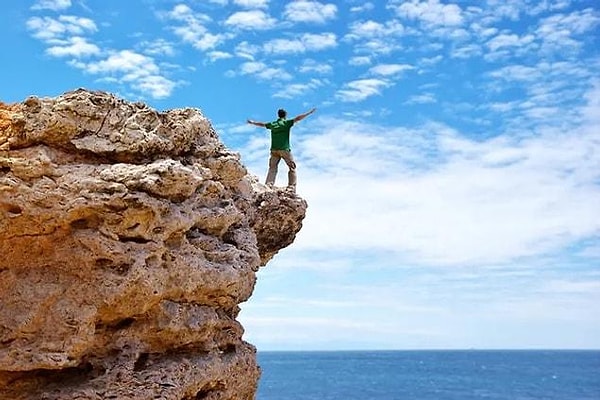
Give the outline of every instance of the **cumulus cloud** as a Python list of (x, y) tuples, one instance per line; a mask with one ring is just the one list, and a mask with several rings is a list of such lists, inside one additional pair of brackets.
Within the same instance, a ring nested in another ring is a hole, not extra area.
[(171, 11), (164, 14), (163, 17), (170, 20), (178, 22), (182, 25), (175, 26), (171, 28), (175, 34), (181, 38), (185, 42), (189, 43), (196, 48), (203, 51), (210, 50), (216, 47), (227, 39), (229, 35), (222, 33), (211, 33), (206, 26), (213, 20), (206, 14), (195, 12), (188, 6), (184, 4), (177, 4)]
[[(376, 95), (380, 95), (383, 89), (387, 88), (394, 85), (392, 78), (402, 72), (414, 69), (413, 66), (405, 64), (380, 64), (370, 68), (369, 73), (375, 77), (371, 78), (357, 79), (346, 83), (336, 92), (335, 97), (344, 102), (359, 102)], [(353, 65), (362, 65), (362, 62)], [(358, 62), (355, 59), (353, 63)]]
[(294, 39), (274, 39), (267, 42), (263, 45), (263, 50), (268, 53), (280, 54), (293, 53), (302, 53), (310, 51), (319, 51), (335, 47), (337, 46), (337, 39), (335, 34), (331, 33), (324, 33), (318, 34), (306, 33)]
[(519, 20), (522, 15), (527, 15), (534, 16), (544, 12), (561, 10), (569, 7), (571, 0), (555, 0), (533, 1), (513, 0), (509, 1), (505, 0), (487, 0), (487, 8), (490, 12), (490, 16), (494, 22), (506, 18), (515, 21)]
[(103, 59), (85, 63), (80, 61), (71, 63), (73, 66), (81, 69), (88, 73), (105, 77), (110, 77), (120, 83), (128, 84), (139, 92), (147, 94), (154, 98), (158, 99), (168, 97), (177, 84), (163, 75), (159, 67), (151, 57), (130, 50), (114, 51)]
[[(525, 54), (530, 54), (539, 48), (539, 46), (534, 35), (528, 34), (521, 36), (511, 33), (506, 33), (504, 32), (492, 37), (487, 41), (486, 46), (489, 51), (483, 55), (486, 61), (497, 61), (504, 58), (517, 57), (521, 56)], [(479, 45), (476, 50), (480, 50)]]
[(241, 41), (234, 49), (234, 54), (237, 56), (245, 59), (254, 60), (256, 54), (260, 52), (261, 48), (258, 45), (252, 44), (246, 41)]
[(270, 80), (274, 79), (281, 80), (289, 80), (293, 77), (290, 74), (281, 68), (271, 67), (266, 64), (262, 62), (254, 61), (243, 62), (240, 67), (239, 72), (243, 75), (251, 75), (261, 80)]
[(511, 47), (521, 47), (526, 46), (532, 43), (535, 39), (533, 35), (525, 35), (521, 37), (515, 34), (507, 34), (503, 33), (494, 37), (488, 41), (487, 45), (491, 51), (495, 51), (502, 48)]
[(140, 43), (140, 47), (144, 48), (144, 53), (154, 56), (164, 55), (167, 56), (171, 56), (175, 55), (175, 47), (173, 43), (168, 41), (164, 39), (157, 39), (153, 41), (144, 41)]
[(349, 28), (349, 32), (344, 38), (355, 40), (366, 38), (383, 37), (397, 35), (402, 35), (404, 32), (404, 26), (398, 21), (393, 20), (382, 23), (372, 20), (358, 21), (352, 23)]
[[(598, 162), (592, 159), (588, 150), (599, 146), (591, 135), (583, 135), (575, 137), (550, 134), (520, 142), (505, 138), (479, 143), (463, 138), (444, 126), (425, 126), (418, 131), (360, 124), (337, 123), (336, 128), (324, 131), (323, 135), (310, 137), (297, 146), (302, 149), (306, 181), (301, 189), (311, 201), (312, 211), (305, 224), (307, 230), (295, 246), (315, 249), (330, 249), (338, 246), (349, 249), (372, 248), (397, 252), (408, 262), (457, 265), (513, 261), (520, 258), (556, 251), (569, 244), (600, 233), (600, 224), (594, 216), (600, 200), (600, 191), (593, 181), (598, 179)], [(330, 181), (335, 181), (336, 191), (323, 191)], [(339, 226), (344, 226), (344, 238), (339, 237)], [(368, 238), (360, 232), (370, 232)], [(363, 189), (356, 193), (357, 184)], [(343, 221), (353, 221), (350, 226)], [(378, 226), (374, 236), (373, 226)]]
[(343, 85), (341, 89), (337, 91), (335, 96), (340, 100), (346, 102), (357, 102), (362, 101), (369, 97), (380, 94), (382, 89), (390, 86), (390, 84), (387, 80), (381, 79), (372, 78), (368, 79), (360, 79), (349, 82)]
[(355, 13), (359, 13), (373, 10), (374, 8), (374, 6), (372, 2), (367, 2), (363, 4), (358, 6), (352, 6), (350, 9), (351, 12)]
[(371, 57), (367, 56), (355, 56), (351, 58), (350, 57), (349, 64), (351, 65), (358, 66), (365, 65), (369, 65), (371, 62)]
[(414, 67), (410, 65), (406, 64), (380, 64), (369, 68), (369, 72), (375, 75), (386, 76), (395, 75), (401, 72), (414, 69)]
[(560, 52), (569, 51), (578, 52), (583, 44), (576, 37), (591, 31), (600, 24), (600, 14), (594, 10), (589, 8), (582, 10), (574, 11), (568, 14), (558, 14), (547, 17), (541, 20), (538, 28), (536, 34), (542, 42), (542, 50), (547, 53), (550, 52)]
[(406, 103), (409, 104), (428, 104), (434, 103), (438, 102), (434, 94), (430, 93), (421, 93), (423, 94), (414, 95), (409, 98)]
[(267, 8), (268, 6), (269, 0), (234, 0), (233, 3), (241, 7), (248, 8)]
[(305, 83), (286, 84), (272, 96), (278, 98), (286, 98), (290, 99), (298, 97), (304, 95), (309, 92), (313, 91), (323, 86), (325, 82), (318, 79), (314, 78)]
[(460, 6), (453, 4), (448, 4), (440, 3), (439, 0), (412, 0), (408, 1), (392, 0), (389, 7), (393, 9), (402, 18), (417, 20), (428, 26), (457, 26), (462, 24), (464, 20)]
[(47, 54), (57, 57), (63, 57), (67, 56), (79, 58), (101, 54), (100, 48), (94, 44), (88, 42), (85, 38), (74, 36), (64, 41), (64, 43), (60, 45), (56, 45), (49, 47), (46, 51)]
[(239, 11), (229, 16), (224, 23), (227, 26), (238, 29), (247, 30), (265, 30), (273, 28), (277, 21), (262, 10), (250, 10), (248, 11)]
[(49, 17), (33, 17), (27, 20), (26, 26), (32, 33), (35, 38), (52, 43), (53, 40), (59, 40), (71, 35), (82, 35), (88, 33), (92, 33), (97, 31), (97, 27), (94, 21), (88, 18), (66, 15), (62, 15), (57, 18)]
[(228, 59), (233, 57), (233, 55), (227, 52), (219, 51), (213, 51), (206, 53), (209, 58), (211, 62), (215, 62), (215, 61), (224, 59)]
[(298, 71), (304, 73), (308, 73), (327, 74), (333, 72), (333, 67), (328, 63), (321, 63), (311, 59), (306, 59), (298, 69)]
[(122, 72), (128, 74), (132, 77), (138, 76), (146, 73), (154, 73), (158, 72), (159, 68), (150, 57), (140, 54), (130, 50), (121, 50), (110, 55), (105, 59), (88, 65), (88, 72), (93, 73), (107, 73)]
[(402, 45), (400, 40), (406, 32), (405, 27), (398, 21), (394, 19), (389, 21), (381, 22), (370, 20), (352, 22), (349, 27), (349, 32), (344, 36), (344, 40), (353, 44), (355, 53), (380, 54), (388, 54), (400, 49)]
[(63, 10), (69, 8), (71, 5), (71, 0), (38, 0), (30, 9), (37, 10), (42, 10), (47, 9), (57, 11)]
[(317, 1), (309, 0), (296, 0), (287, 4), (284, 11), (284, 17), (288, 20), (295, 22), (303, 22), (324, 23), (327, 21), (335, 18), (337, 11), (337, 7), (334, 3), (324, 4)]

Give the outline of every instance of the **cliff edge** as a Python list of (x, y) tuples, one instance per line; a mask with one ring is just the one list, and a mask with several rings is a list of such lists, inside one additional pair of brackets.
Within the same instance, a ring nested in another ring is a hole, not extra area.
[(306, 202), (292, 193), (267, 189), (246, 171), (237, 154), (226, 150), (208, 120), (196, 109), (180, 109), (158, 112), (141, 103), (129, 103), (108, 93), (76, 90), (53, 99), (30, 97), (21, 104), (0, 107), (0, 399), (166, 399), (181, 400), (254, 399), (259, 374), (254, 347), (242, 340), (243, 328), (236, 319), (240, 304), (252, 295), (256, 271), (270, 260), (277, 251), (292, 243), (306, 213)]

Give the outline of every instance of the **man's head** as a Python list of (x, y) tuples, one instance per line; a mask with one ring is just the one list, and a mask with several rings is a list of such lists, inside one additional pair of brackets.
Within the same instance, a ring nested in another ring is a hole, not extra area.
[(286, 110), (282, 109), (279, 109), (277, 112), (278, 117), (281, 118), (285, 118), (287, 114)]

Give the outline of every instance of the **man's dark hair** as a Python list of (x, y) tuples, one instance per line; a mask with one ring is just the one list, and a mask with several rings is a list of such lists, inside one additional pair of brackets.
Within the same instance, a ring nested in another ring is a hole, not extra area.
[(279, 109), (277, 112), (278, 117), (281, 118), (285, 118), (287, 114), (286, 110), (282, 109)]

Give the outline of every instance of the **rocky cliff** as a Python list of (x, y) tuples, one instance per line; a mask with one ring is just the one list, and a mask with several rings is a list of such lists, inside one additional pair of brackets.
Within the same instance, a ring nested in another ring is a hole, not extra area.
[(267, 189), (248, 174), (237, 155), (225, 149), (208, 120), (196, 109), (179, 109), (160, 113), (140, 103), (130, 103), (106, 93), (77, 90), (53, 99), (30, 97), (21, 104), (0, 106), (0, 399), (230, 399), (254, 399), (259, 374), (254, 347), (242, 340), (243, 328), (236, 319), (240, 303), (251, 297), (257, 270), (282, 248), (292, 243), (305, 215), (306, 203), (301, 198), (283, 191)]

